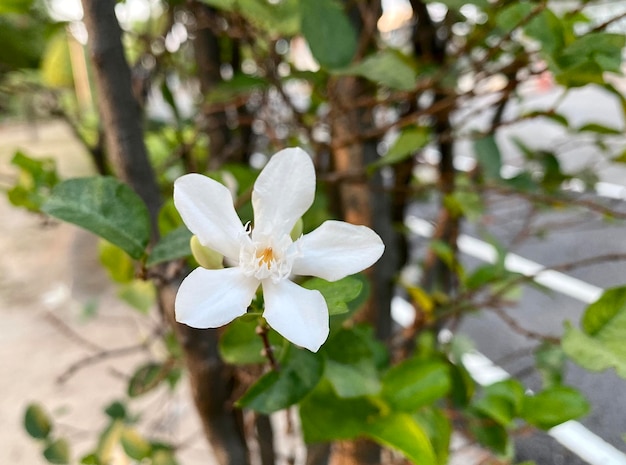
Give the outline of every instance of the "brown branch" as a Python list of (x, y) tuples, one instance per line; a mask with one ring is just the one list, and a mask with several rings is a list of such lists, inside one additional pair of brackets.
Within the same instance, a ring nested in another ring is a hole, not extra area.
[(580, 199), (568, 197), (556, 197), (537, 192), (521, 191), (501, 185), (490, 184), (486, 187), (492, 191), (506, 195), (517, 195), (535, 202), (553, 205), (557, 205), (561, 206), (566, 205), (580, 207), (605, 216), (616, 219), (626, 220), (626, 212), (621, 212), (591, 200)]
[(141, 343), (119, 348), (104, 350), (88, 356), (70, 365), (62, 374), (57, 377), (56, 382), (60, 384), (63, 384), (79, 371), (84, 368), (111, 358), (120, 357), (128, 355), (145, 350), (149, 347), (149, 340)]
[(256, 333), (261, 337), (263, 344), (263, 356), (267, 358), (273, 371), (280, 372), (280, 367), (275, 357), (273, 348), (269, 340), (268, 334), (269, 328), (266, 323), (260, 323), (256, 329)]
[(552, 266), (546, 269), (562, 272), (570, 271), (576, 269), (588, 266), (592, 266), (598, 264), (603, 264), (609, 262), (626, 261), (626, 253), (612, 253), (610, 254), (605, 254), (586, 258), (570, 262), (560, 264)]
[(557, 344), (560, 342), (560, 338), (555, 336), (547, 335), (525, 328), (515, 319), (508, 314), (500, 307), (492, 307), (491, 310), (512, 330), (516, 333), (521, 335), (529, 339), (537, 340), (543, 342), (548, 342)]
[(95, 351), (101, 351), (105, 350), (105, 349), (89, 340), (83, 337), (52, 312), (47, 312), (45, 316), (54, 327), (62, 334), (70, 340), (76, 344), (81, 345), (90, 350)]
[(596, 26), (588, 32), (597, 32), (601, 31), (605, 29), (610, 25), (625, 18), (626, 18), (626, 12), (624, 12), (614, 17), (609, 19), (602, 23)]
[(108, 154), (118, 176), (132, 187), (146, 204), (153, 220), (153, 233), (155, 238), (159, 235), (156, 220), (161, 204), (161, 197), (154, 172), (148, 158), (143, 138), (142, 115), (140, 107), (133, 94), (130, 68), (125, 58), (121, 37), (122, 32), (115, 15), (116, 0), (82, 0), (84, 19), (88, 31), (91, 56), (95, 70), (94, 74), (99, 96), (98, 103), (104, 127)]

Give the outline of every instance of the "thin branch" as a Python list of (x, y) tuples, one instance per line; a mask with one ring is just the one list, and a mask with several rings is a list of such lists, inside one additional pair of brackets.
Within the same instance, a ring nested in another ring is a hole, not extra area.
[(102, 347), (83, 337), (52, 312), (46, 312), (45, 318), (62, 334), (71, 341), (92, 351), (102, 351), (107, 350)]
[(273, 371), (280, 372), (280, 367), (275, 357), (274, 353), (273, 348), (270, 343), (268, 335), (269, 328), (267, 324), (261, 323), (256, 327), (256, 333), (261, 337), (263, 344), (263, 354), (268, 360)]
[(82, 369), (86, 367), (103, 361), (111, 358), (124, 356), (145, 350), (149, 347), (149, 340), (141, 343), (109, 350), (103, 350), (79, 360), (68, 367), (62, 374), (57, 377), (56, 382), (62, 384)]
[(605, 254), (586, 258), (553, 266), (548, 269), (563, 272), (587, 266), (590, 266), (598, 264), (603, 264), (609, 262), (626, 261), (626, 253), (613, 253), (609, 254)]
[(559, 337), (544, 334), (525, 328), (515, 319), (508, 314), (500, 307), (494, 307), (490, 309), (512, 330), (516, 333), (521, 335), (529, 339), (537, 340), (543, 342), (549, 342), (557, 344), (561, 341)]
[(621, 212), (591, 200), (580, 199), (568, 197), (556, 197), (541, 193), (526, 191), (522, 192), (505, 186), (499, 185), (489, 184), (487, 188), (501, 194), (508, 195), (514, 194), (530, 200), (534, 202), (538, 202), (551, 205), (561, 205), (566, 204), (570, 206), (578, 206), (611, 218), (626, 220), (626, 212)]

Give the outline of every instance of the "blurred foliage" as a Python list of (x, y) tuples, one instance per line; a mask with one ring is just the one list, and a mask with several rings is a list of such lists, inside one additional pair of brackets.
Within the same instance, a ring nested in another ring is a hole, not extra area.
[[(164, 198), (171, 198), (173, 180), (189, 171), (201, 172), (228, 186), (243, 223), (252, 220), (251, 190), (259, 168), (276, 148), (299, 144), (315, 155), (320, 180), (314, 204), (303, 218), (304, 234), (341, 212), (337, 193), (346, 185), (382, 175), (386, 181), (374, 198), (389, 197), (404, 209), (399, 219), (377, 213), (405, 241), (411, 237), (400, 220), (411, 203), (426, 202), (458, 230), (462, 221), (473, 223), (495, 250), (493, 263), (471, 268), (460, 259), (455, 235), (434, 235), (423, 257), (406, 253), (395, 272), (397, 289), (416, 310), (416, 321), (381, 340), (372, 324), (354, 317), (372, 295), (371, 277), (357, 276), (331, 283), (314, 277), (301, 285), (321, 292), (330, 307), (331, 337), (317, 354), (293, 346), (264, 325), (260, 295), (247, 313), (219, 332), (220, 358), (235, 367), (242, 380), (233, 395), (237, 408), (265, 415), (297, 406), (306, 443), (367, 438), (402, 453), (409, 461), (423, 465), (448, 463), (451, 432), (456, 429), (504, 458), (514, 458), (514, 438), (521, 425), (545, 430), (588, 413), (590, 405), (576, 389), (564, 385), (566, 357), (591, 371), (611, 369), (626, 378), (626, 290), (613, 288), (586, 309), (580, 329), (568, 323), (563, 338), (528, 332), (502, 310), (514, 303), (528, 278), (509, 271), (504, 263), (508, 249), (491, 235), (490, 202), (499, 195), (518, 198), (535, 212), (568, 208), (596, 212), (613, 221), (624, 217), (607, 207), (582, 203), (566, 188), (578, 180), (590, 192), (598, 178), (593, 169), (564, 170), (565, 151), (534, 135), (507, 140), (519, 156), (515, 173), (508, 172), (503, 128), (533, 120), (553, 125), (574, 142), (589, 141), (594, 153), (622, 164), (625, 158), (624, 123), (626, 99), (613, 83), (622, 72), (625, 35), (611, 31), (619, 16), (601, 22), (588, 13), (594, 1), (557, 7), (558, 2), (462, 0), (411, 2), (424, 9), (390, 31), (376, 31), (379, 12), (368, 3), (327, 0), (192, 0), (150, 2), (148, 17), (124, 22), (124, 43), (131, 66), (133, 91), (145, 110), (145, 143)], [(136, 399), (150, 393), (175, 391), (184, 372), (183, 348), (155, 308), (166, 270), (180, 271), (201, 258), (171, 201), (165, 202), (157, 221), (161, 239), (150, 245), (151, 226), (147, 209), (140, 197), (119, 179), (105, 176), (60, 180), (53, 161), (16, 153), (12, 162), (20, 173), (7, 194), (14, 205), (80, 226), (102, 238), (99, 258), (122, 298), (132, 309), (160, 320), (159, 330), (144, 343), (159, 346), (128, 378), (127, 391), (104, 409), (107, 419), (91, 450), (79, 463), (105, 465), (120, 449), (129, 460), (154, 465), (176, 464), (177, 445), (156, 440), (145, 427)], [(0, 104), (7, 113), (65, 118), (93, 156), (106, 154), (94, 99), (79, 89), (93, 89), (91, 66), (79, 65), (85, 54), (68, 24), (53, 21), (40, 1), (5, 0), (0, 5)], [(535, 352), (535, 367), (544, 384), (532, 393), (516, 378), (479, 387), (464, 364), (465, 345), (460, 337), (440, 342), (436, 331), (472, 312), (494, 310), (512, 330), (541, 341)], [(571, 124), (560, 105), (572, 90), (589, 86), (614, 101), (621, 112), (620, 121)], [(51, 463), (74, 463), (68, 440), (40, 404), (29, 405), (24, 416), (26, 432), (41, 444), (44, 458)], [(373, 142), (379, 157), (340, 171), (332, 158), (344, 148), (359, 150)], [(546, 84), (559, 95), (547, 108), (528, 108), (524, 96)], [(465, 173), (455, 170), (449, 144), (470, 140), (463, 155), (473, 161)], [(423, 279), (404, 278), (403, 265), (420, 267)], [(342, 132), (336, 129), (343, 116), (363, 123)], [(268, 349), (272, 349), (277, 369), (268, 369)], [(519, 234), (528, 238), (541, 232), (530, 227)], [(447, 278), (435, 282), (437, 270), (443, 269)], [(482, 114), (486, 123), (474, 124)]]

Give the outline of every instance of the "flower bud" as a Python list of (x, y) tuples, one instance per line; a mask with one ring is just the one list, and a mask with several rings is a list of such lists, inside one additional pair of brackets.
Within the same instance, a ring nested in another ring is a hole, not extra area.
[(303, 232), (303, 222), (302, 218), (299, 218), (295, 224), (293, 228), (290, 233), (290, 236), (293, 241), (295, 241), (300, 238)]
[(223, 256), (217, 252), (209, 248), (202, 245), (196, 235), (193, 235), (190, 241), (190, 246), (193, 256), (200, 266), (207, 269), (219, 269), (223, 268)]

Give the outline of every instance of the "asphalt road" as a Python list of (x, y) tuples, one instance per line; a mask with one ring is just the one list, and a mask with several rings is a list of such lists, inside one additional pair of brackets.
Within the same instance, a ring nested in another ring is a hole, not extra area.
[[(533, 226), (545, 226), (545, 233), (538, 237), (529, 237), (517, 244), (516, 239), (524, 228), (524, 219), (528, 206), (523, 200), (499, 197), (490, 205), (488, 230), (501, 242), (512, 246), (512, 252), (548, 267), (606, 254), (626, 253), (626, 224), (604, 222), (596, 215), (562, 211), (542, 214)], [(511, 142), (512, 137), (520, 137), (532, 147), (553, 149), (558, 153), (563, 169), (572, 172), (591, 165), (600, 175), (600, 181), (626, 187), (626, 166), (613, 163), (586, 138), (573, 140), (562, 127), (545, 121), (529, 121), (505, 128), (497, 137), (505, 162), (513, 167), (520, 164), (519, 152)], [(580, 421), (585, 427), (626, 454), (626, 443), (623, 438), (626, 428), (626, 382), (612, 372), (590, 373), (570, 363), (567, 369), (565, 382), (580, 389), (588, 398), (592, 406), (591, 413)], [(522, 336), (508, 326), (495, 314), (484, 311), (466, 317), (460, 328), (460, 333), (470, 336), (475, 342), (476, 348), (531, 389), (540, 389), (541, 381), (533, 366), (532, 349), (537, 343)], [(587, 303), (555, 291), (543, 292), (527, 285), (518, 304), (508, 312), (526, 328), (544, 334), (561, 335), (565, 320), (577, 324)], [(597, 88), (590, 87), (573, 92), (558, 109), (568, 117), (572, 128), (591, 122), (618, 128), (624, 128), (624, 116), (613, 98)], [(536, 433), (518, 438), (516, 446), (518, 461), (533, 460), (540, 465), (583, 465), (588, 463), (544, 433)], [(626, 262), (611, 262), (571, 270), (568, 274), (603, 289), (626, 284)], [(558, 89), (541, 94), (530, 95), (521, 106), (509, 109), (510, 116), (521, 108), (549, 108), (557, 98)], [(592, 196), (588, 200), (602, 202), (626, 212), (626, 201)], [(426, 219), (432, 219), (432, 205), (416, 205), (410, 214)], [(468, 127), (481, 128), (490, 115), (475, 114), (469, 118)], [(472, 158), (471, 143), (462, 142), (456, 145), (457, 155), (466, 158)], [(467, 223), (463, 233), (480, 238), (482, 228)], [(615, 137), (611, 142), (615, 151), (626, 147), (626, 137)], [(465, 255), (462, 259), (468, 268), (481, 263), (476, 258)], [(427, 241), (417, 236), (413, 240), (417, 251)]]
[[(626, 381), (618, 377), (611, 371), (600, 373), (590, 373), (572, 364), (568, 364), (565, 382), (580, 389), (588, 398), (592, 406), (591, 414), (580, 421), (588, 429), (619, 449), (626, 453), (626, 444), (621, 436), (626, 432)], [(584, 258), (611, 253), (626, 253), (626, 226), (604, 225), (598, 222), (597, 228), (592, 228), (588, 223), (568, 232), (559, 231), (540, 240), (531, 240), (513, 251), (517, 254), (547, 266), (571, 262)], [(532, 350), (536, 343), (515, 332), (495, 315), (487, 311), (470, 316), (462, 324), (460, 331), (472, 337), (476, 344), (477, 349), (532, 389), (539, 389), (542, 384), (537, 373), (531, 370), (533, 365)], [(565, 320), (577, 324), (587, 304), (571, 297), (554, 291), (543, 292), (535, 288), (526, 286), (518, 305), (508, 313), (529, 330), (544, 334), (561, 335)], [(518, 443), (519, 459), (533, 459), (539, 464), (586, 464), (546, 435), (539, 434), (523, 438)], [(589, 283), (605, 288), (626, 284), (626, 262), (577, 269), (568, 274)], [(476, 264), (476, 260), (467, 259), (467, 265)], [(501, 240), (507, 239), (499, 234)]]

